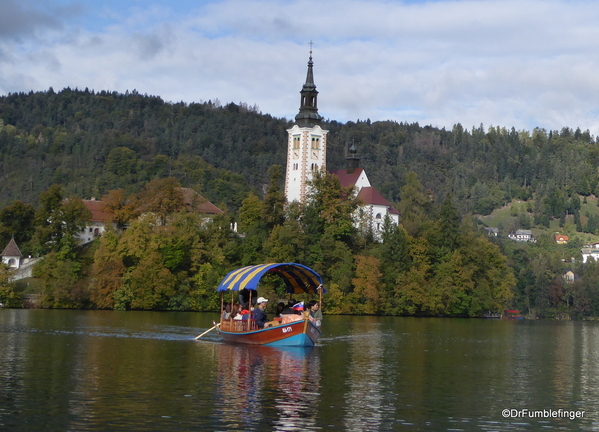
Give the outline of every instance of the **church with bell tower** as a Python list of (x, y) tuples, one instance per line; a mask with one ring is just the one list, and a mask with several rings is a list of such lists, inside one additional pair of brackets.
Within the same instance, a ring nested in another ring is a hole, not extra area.
[(288, 204), (294, 201), (305, 202), (307, 191), (307, 183), (312, 177), (312, 173), (318, 170), (326, 169), (326, 139), (328, 131), (321, 128), (320, 123), (323, 117), (318, 114), (317, 99), (318, 92), (314, 83), (313, 69), (312, 50), (310, 50), (306, 80), (300, 93), (300, 105), (299, 112), (295, 117), (295, 123), (293, 127), (287, 130), (288, 136), (287, 166), (285, 184), (285, 194)]

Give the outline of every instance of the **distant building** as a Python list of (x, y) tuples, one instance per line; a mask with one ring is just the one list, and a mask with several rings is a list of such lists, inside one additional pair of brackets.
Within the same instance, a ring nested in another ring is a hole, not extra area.
[(100, 200), (93, 198), (89, 200), (82, 200), (82, 201), (86, 208), (90, 211), (92, 215), (89, 221), (87, 221), (85, 228), (76, 236), (79, 244), (86, 244), (93, 241), (96, 238), (104, 234), (108, 225), (112, 225), (114, 229), (117, 225), (113, 220), (111, 214), (104, 209), (104, 203)]
[(558, 244), (567, 244), (569, 241), (569, 237), (565, 235), (557, 234), (555, 236), (555, 242)]
[(4, 264), (15, 270), (16, 270), (9, 279), (10, 282), (25, 278), (32, 277), (32, 272), (34, 264), (42, 258), (32, 258), (31, 256), (23, 258), (22, 254), (13, 237), (1, 253), (2, 263)]
[(490, 236), (497, 237), (498, 235), (498, 228), (486, 227), (485, 226), (485, 231), (486, 229), (488, 235)]
[(572, 270), (568, 270), (563, 276), (565, 282), (568, 283), (573, 283), (575, 280), (575, 275)]
[(595, 248), (588, 247), (584, 247), (581, 249), (582, 261), (584, 263), (585, 263), (590, 259), (592, 259), (598, 262), (599, 262), (599, 249)]
[(515, 233), (513, 232), (508, 235), (508, 238), (515, 241), (520, 242), (535, 242), (537, 241), (533, 238), (532, 231), (530, 230), (517, 230)]
[(392, 223), (398, 226), (400, 214), (391, 203), (382, 196), (376, 188), (372, 187), (364, 169), (359, 166), (360, 159), (356, 155), (356, 150), (353, 144), (349, 150), (349, 155), (346, 159), (347, 163), (347, 168), (330, 173), (336, 175), (339, 179), (343, 188), (354, 187), (358, 199), (361, 203), (361, 207), (365, 211), (368, 222), (377, 240), (381, 240), (381, 235), (385, 218), (388, 215)]
[(2, 258), (2, 263), (6, 265), (11, 268), (18, 269), (20, 265), (22, 257), (22, 254), (15, 241), (14, 238), (12, 238), (2, 252), (1, 256)]
[(188, 212), (193, 212), (202, 214), (207, 220), (212, 220), (213, 217), (220, 214), (223, 214), (224, 212), (216, 206), (201, 195), (192, 189), (188, 188), (182, 188), (184, 199), (184, 203), (186, 208)]

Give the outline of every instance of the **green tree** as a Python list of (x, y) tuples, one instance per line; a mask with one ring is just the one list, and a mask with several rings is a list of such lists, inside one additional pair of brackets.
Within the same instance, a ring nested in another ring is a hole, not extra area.
[(425, 193), (416, 173), (410, 171), (406, 176), (406, 185), (402, 187), (400, 194), (401, 199), (398, 209), (401, 215), (403, 224), (407, 232), (411, 235), (415, 234), (422, 223), (427, 220), (430, 213), (430, 199)]
[(285, 217), (285, 205), (286, 201), (284, 192), (279, 185), (283, 176), (283, 171), (281, 165), (274, 165), (269, 168), (268, 173), (270, 180), (269, 187), (265, 196), (263, 204), (263, 215), (264, 221), (268, 229), (271, 229), (275, 226), (283, 224)]
[(343, 188), (337, 176), (322, 170), (313, 172), (313, 177), (309, 184), (309, 191), (307, 195), (305, 217), (306, 225), (313, 223), (322, 229), (321, 235), (350, 244), (356, 232), (354, 224), (354, 215), (359, 206), (359, 202), (355, 195), (353, 187)]
[(35, 209), (31, 205), (18, 201), (14, 201), (12, 205), (6, 207), (0, 210), (0, 238), (1, 244), (7, 244), (10, 239), (14, 238), (18, 245), (21, 247), (31, 239), (35, 229)]
[(76, 235), (82, 231), (91, 217), (91, 212), (86, 208), (81, 199), (73, 198), (64, 199), (61, 185), (53, 185), (40, 195), (41, 206), (36, 213), (36, 229), (32, 241), (35, 251), (40, 255), (49, 251), (60, 252), (61, 256), (73, 258), (74, 248), (76, 244)]

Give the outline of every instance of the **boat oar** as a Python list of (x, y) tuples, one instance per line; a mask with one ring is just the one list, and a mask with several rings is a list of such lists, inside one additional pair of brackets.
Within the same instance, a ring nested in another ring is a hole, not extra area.
[(212, 327), (196, 337), (195, 340), (197, 340), (203, 336), (219, 326), (220, 324), (219, 322)]

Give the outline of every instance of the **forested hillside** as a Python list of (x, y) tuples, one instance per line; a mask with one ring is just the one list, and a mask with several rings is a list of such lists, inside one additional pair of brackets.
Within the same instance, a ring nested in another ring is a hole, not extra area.
[[(83, 198), (101, 196), (110, 190), (122, 187), (129, 192), (138, 192), (147, 181), (157, 177), (176, 177), (183, 186), (201, 188), (201, 193), (216, 204), (238, 207), (250, 188), (261, 196), (268, 181), (267, 170), (273, 164), (285, 166), (287, 130), (292, 122), (256, 112), (256, 108), (231, 103), (223, 107), (217, 102), (191, 104), (167, 103), (155, 96), (85, 91), (66, 89), (58, 93), (52, 91), (2, 96), (0, 102), (0, 207), (17, 199), (35, 205), (40, 193), (54, 183), (63, 184), (67, 192)], [(327, 150), (328, 168), (334, 170), (343, 167), (347, 143), (355, 143), (372, 182), (391, 202), (399, 202), (399, 190), (406, 184), (406, 172), (414, 171), (438, 203), (448, 193), (452, 194), (460, 211), (487, 214), (513, 199), (550, 198), (536, 213), (559, 218), (568, 208), (568, 199), (575, 193), (585, 196), (595, 193), (598, 181), (599, 147), (590, 133), (565, 128), (560, 131), (537, 130), (530, 132), (480, 126), (469, 129), (457, 124), (451, 131), (394, 122), (371, 122), (367, 120), (342, 124), (329, 120), (322, 126), (330, 131)]]
[[(332, 289), (324, 312), (424, 315), (475, 316), (510, 305), (545, 316), (599, 314), (599, 273), (592, 267), (562, 262), (577, 256), (581, 244), (575, 233), (585, 231), (598, 234), (599, 220), (592, 214), (581, 214), (581, 202), (598, 192), (599, 145), (587, 130), (525, 131), (456, 125), (450, 130), (393, 122), (323, 122), (329, 131), (327, 151), (328, 170), (343, 168), (346, 146), (354, 142), (371, 181), (402, 212), (402, 225), (398, 230), (386, 225), (383, 244), (373, 241), (372, 233), (353, 226), (350, 218), (357, 204), (341, 200), (349, 194), (324, 173), (306, 207), (283, 209), (281, 191), (289, 121), (260, 113), (256, 107), (213, 101), (194, 104), (168, 103), (154, 96), (65, 89), (58, 93), (52, 91), (0, 96), (0, 236), (4, 242), (14, 236), (24, 252), (47, 257), (36, 272), (42, 282), (43, 306), (191, 310), (209, 310), (217, 305), (212, 289), (218, 278), (236, 266), (266, 261), (296, 260), (320, 270)], [(510, 241), (489, 239), (469, 214), (485, 215), (516, 200), (521, 203), (512, 207), (513, 221), (504, 229), (559, 227), (572, 235), (572, 244), (558, 249), (547, 235), (533, 245), (517, 245)], [(76, 198), (109, 198), (131, 229), (108, 234), (87, 250), (77, 250), (71, 238), (86, 216)], [(174, 191), (179, 185), (194, 189), (228, 212), (207, 226), (185, 212)], [(160, 221), (139, 220), (130, 205), (167, 192), (173, 205)], [(571, 286), (564, 285), (562, 275), (568, 267), (575, 270), (578, 280)], [(2, 286), (0, 274), (0, 297), (15, 300), (14, 287)], [(236, 221), (245, 236), (230, 235), (227, 228)]]

